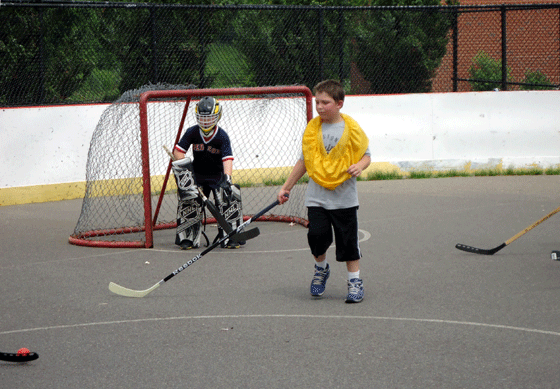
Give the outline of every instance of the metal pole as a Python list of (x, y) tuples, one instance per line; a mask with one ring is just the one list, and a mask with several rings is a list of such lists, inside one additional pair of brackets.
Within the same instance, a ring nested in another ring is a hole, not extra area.
[(501, 28), (502, 50), (502, 90), (505, 91), (508, 89), (507, 82), (507, 48), (506, 35), (507, 37), (506, 28), (506, 5), (501, 5)]
[(458, 12), (456, 8), (453, 12), (452, 21), (452, 43), (453, 47), (452, 51), (453, 73), (452, 77), (453, 85), (453, 92), (458, 92)]

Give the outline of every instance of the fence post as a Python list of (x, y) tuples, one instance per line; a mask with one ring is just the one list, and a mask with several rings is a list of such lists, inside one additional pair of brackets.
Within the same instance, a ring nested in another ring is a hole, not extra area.
[(205, 88), (206, 86), (205, 70), (206, 56), (206, 45), (204, 28), (205, 20), (204, 15), (205, 17), (204, 9), (200, 7), (199, 28), (199, 45), (201, 49), (201, 57), (199, 63), (199, 79), (200, 79), (198, 87), (201, 88)]
[(154, 6), (150, 6), (149, 10), (150, 12), (151, 29), (151, 33), (152, 39), (151, 38), (152, 52), (152, 83), (158, 83), (159, 75), (157, 55), (157, 30), (156, 25), (157, 21), (156, 14), (157, 10)]
[(458, 12), (456, 7), (453, 11), (452, 22), (452, 62), (453, 72), (452, 76), (453, 86), (453, 92), (458, 92)]
[(344, 15), (341, 9), (338, 14), (339, 18), (339, 36), (340, 40), (339, 53), (339, 71), (338, 69), (339, 78), (341, 82), (345, 79), (344, 62), (344, 45), (346, 41), (345, 37), (346, 37), (344, 25)]
[(318, 51), (319, 61), (319, 75), (320, 75), (319, 79), (322, 80), (324, 79), (324, 53), (323, 46), (324, 42), (323, 37), (324, 31), (323, 27), (324, 21), (324, 13), (322, 7), (319, 7), (318, 11), (319, 21), (319, 27), (318, 25), (319, 33)]
[(501, 24), (502, 56), (502, 90), (505, 91), (508, 89), (507, 82), (508, 82), (507, 77), (507, 43), (506, 38), (507, 34), (506, 27), (506, 7), (503, 3), (500, 8), (501, 8)]
[(44, 16), (44, 12), (42, 6), (38, 10), (40, 26), (38, 47), (39, 45), (39, 65), (40, 69), (39, 72), (40, 76), (39, 85), (39, 99), (38, 103), (44, 104), (46, 99), (45, 76), (46, 71), (45, 68), (45, 35)]

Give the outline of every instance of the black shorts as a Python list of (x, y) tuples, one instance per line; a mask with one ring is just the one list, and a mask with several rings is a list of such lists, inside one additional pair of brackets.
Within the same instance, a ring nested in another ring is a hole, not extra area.
[(336, 261), (341, 262), (351, 261), (360, 259), (362, 255), (359, 247), (357, 207), (343, 209), (329, 210), (319, 207), (308, 207), (308, 244), (314, 257), (318, 257), (326, 252), (333, 241), (333, 229), (336, 246)]

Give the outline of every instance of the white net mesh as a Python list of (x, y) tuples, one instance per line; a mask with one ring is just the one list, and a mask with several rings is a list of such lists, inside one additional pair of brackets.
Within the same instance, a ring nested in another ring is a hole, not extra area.
[[(71, 239), (72, 244), (126, 246), (123, 241), (140, 247), (152, 239), (145, 235), (146, 212), (155, 229), (175, 228), (177, 202), (175, 180), (169, 174), (169, 157), (163, 148), (165, 144), (170, 150), (187, 128), (196, 124), (194, 106), (202, 96), (193, 86), (150, 85), (137, 90), (129, 91), (104, 111), (93, 135), (87, 160), (86, 191), (80, 216)], [(251, 94), (239, 94), (226, 89), (212, 91), (223, 106), (223, 114), (218, 126), (226, 130), (231, 140), (234, 157), (233, 181), (242, 187), (244, 215), (252, 215), (272, 202), (301, 153), (301, 137), (310, 115), (310, 101), (303, 92), (289, 93), (277, 88), (251, 88)], [(273, 215), (264, 215), (268, 219), (306, 223), (303, 202), (306, 184), (305, 179), (291, 191), (290, 201), (272, 210)], [(183, 91), (194, 94), (189, 100), (185, 95), (172, 98), (153, 98), (147, 104), (147, 135), (145, 148), (150, 158), (143, 153), (140, 120), (140, 96), (144, 91)], [(149, 180), (143, 180), (143, 169), (147, 169)], [(149, 181), (150, 196), (144, 194)], [(143, 165), (147, 160), (150, 166)]]

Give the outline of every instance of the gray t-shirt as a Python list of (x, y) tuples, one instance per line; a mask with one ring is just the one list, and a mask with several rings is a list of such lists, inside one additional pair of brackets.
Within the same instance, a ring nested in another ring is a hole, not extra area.
[[(305, 202), (305, 207), (321, 207), (327, 209), (341, 209), (354, 207), (359, 205), (358, 200), (357, 185), (357, 181), (356, 177), (352, 177), (332, 190), (327, 189), (314, 182), (310, 177), (307, 188)], [(345, 121), (335, 123), (322, 123), (323, 142), (328, 154), (334, 148), (340, 139), (344, 131)], [(371, 156), (369, 146), (364, 155)], [(300, 158), (303, 160), (303, 151)]]

